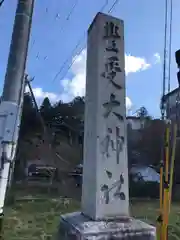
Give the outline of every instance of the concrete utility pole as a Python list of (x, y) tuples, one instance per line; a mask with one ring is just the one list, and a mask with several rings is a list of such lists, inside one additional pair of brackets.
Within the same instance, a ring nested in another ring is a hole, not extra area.
[(15, 19), (13, 32), (8, 61), (3, 92), (3, 96), (2, 96), (4, 101), (10, 101), (14, 102), (19, 103), (20, 99), (20, 92), (23, 84), (22, 83), (24, 80), (24, 75), (27, 55), (28, 47), (32, 18), (33, 8), (34, 4), (34, 0), (18, 0), (18, 2)]
[(4, 203), (8, 182), (10, 171), (13, 165), (18, 137), (21, 114), (20, 108), (22, 107), (22, 100), (24, 92), (25, 82), (25, 73), (26, 61), (28, 49), (28, 45), (32, 20), (33, 10), (34, 4), (34, 0), (18, 0), (11, 43), (7, 67), (2, 97), (2, 101), (0, 107), (0, 139), (1, 143), (0, 150), (1, 163), (0, 174), (1, 175), (0, 182), (0, 228), (2, 228), (3, 212)]

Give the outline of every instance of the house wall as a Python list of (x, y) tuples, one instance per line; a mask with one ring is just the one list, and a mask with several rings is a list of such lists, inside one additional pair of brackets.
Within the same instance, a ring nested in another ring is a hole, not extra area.
[(179, 92), (177, 91), (172, 91), (168, 96), (167, 94), (166, 101), (166, 109), (167, 117), (172, 120), (176, 119), (176, 116), (180, 116), (180, 104), (177, 104), (177, 101), (179, 97), (178, 94), (179, 96)]
[(133, 117), (127, 117), (127, 125), (133, 130), (140, 130), (144, 125), (144, 123), (145, 121), (139, 118)]

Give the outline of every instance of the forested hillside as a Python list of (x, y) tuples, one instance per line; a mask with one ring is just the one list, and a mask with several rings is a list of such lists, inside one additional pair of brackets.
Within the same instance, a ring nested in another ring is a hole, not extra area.
[(16, 171), (19, 175), (21, 171), (22, 173), (28, 161), (36, 160), (40, 159), (44, 161), (44, 163), (58, 167), (61, 171), (71, 168), (82, 161), (82, 146), (83, 132), (84, 102), (84, 98), (79, 97), (75, 98), (72, 102), (68, 103), (64, 103), (60, 101), (53, 105), (50, 102), (48, 98), (45, 98), (42, 103), (38, 110), (36, 108), (33, 102), (33, 100), (30, 94), (26, 93), (24, 97), (24, 102), (22, 114), (22, 118), (20, 131), (19, 138), (16, 161)]
[[(82, 162), (83, 142), (84, 114), (84, 109), (85, 101), (84, 97), (76, 97), (71, 103), (64, 103), (60, 101), (53, 105), (48, 98), (44, 99), (41, 105), (37, 111), (30, 93), (26, 93), (24, 97), (24, 101), (18, 148), (17, 152), (16, 169), (20, 169), (23, 170), (28, 160), (29, 161), (39, 159), (43, 160), (46, 164), (55, 165), (61, 171), (66, 171), (73, 167), (77, 164)], [(163, 137), (164, 125), (161, 120), (157, 119), (153, 120), (149, 115), (147, 110), (142, 106), (136, 116), (147, 120), (141, 129), (135, 131), (128, 127), (128, 156), (129, 164), (144, 164), (158, 166), (161, 158), (161, 152), (163, 141)], [(177, 148), (176, 166), (178, 170), (179, 162), (179, 148)]]

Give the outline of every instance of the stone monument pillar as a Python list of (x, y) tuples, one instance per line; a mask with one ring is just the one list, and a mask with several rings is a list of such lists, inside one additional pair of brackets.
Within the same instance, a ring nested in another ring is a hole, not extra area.
[(124, 42), (124, 26), (122, 21), (103, 14), (98, 14), (89, 29), (88, 33), (87, 56), (86, 100), (85, 107), (85, 121), (84, 144), (84, 154), (82, 198), (82, 210), (84, 214), (90, 216), (93, 220), (115, 218), (120, 216), (128, 217), (129, 213), (128, 179), (127, 152), (126, 118), (125, 99)]
[(99, 12), (88, 29), (87, 60), (86, 96), (85, 109), (84, 152), (83, 175), (82, 198), (82, 212), (72, 213), (61, 216), (60, 235), (62, 240), (73, 239), (97, 239), (101, 240), (116, 239), (140, 239), (155, 240), (155, 228), (138, 220), (134, 219), (129, 216), (129, 198), (128, 175), (127, 146), (126, 120), (125, 97), (125, 78), (124, 47), (124, 25), (123, 21), (108, 15)]

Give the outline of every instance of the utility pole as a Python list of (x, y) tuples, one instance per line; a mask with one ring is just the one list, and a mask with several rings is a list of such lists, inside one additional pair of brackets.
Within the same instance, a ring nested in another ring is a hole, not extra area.
[(32, 15), (34, 3), (34, 0), (18, 0), (18, 2), (15, 19), (13, 32), (8, 61), (3, 92), (3, 96), (2, 96), (4, 101), (10, 101), (18, 103), (20, 102), (20, 92), (22, 87), (22, 83), (24, 80), (24, 75), (27, 55), (30, 32), (32, 19)]
[(8, 183), (9, 176), (12, 168), (16, 151), (16, 147), (18, 138), (21, 113), (20, 109), (22, 106), (22, 98), (24, 93), (25, 81), (25, 71), (28, 48), (32, 19), (34, 3), (34, 0), (18, 0), (15, 19), (8, 61), (3, 91), (2, 97), (2, 101), (0, 105), (0, 143), (1, 141), (0, 150), (0, 157), (1, 161), (0, 174), (0, 235), (2, 236), (2, 231), (3, 214), (4, 202), (6, 194)]

